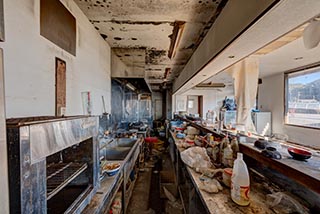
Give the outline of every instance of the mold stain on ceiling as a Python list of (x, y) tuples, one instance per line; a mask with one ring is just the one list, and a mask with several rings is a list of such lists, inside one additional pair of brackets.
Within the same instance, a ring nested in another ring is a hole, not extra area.
[[(144, 70), (146, 79), (154, 89), (161, 88), (163, 84), (168, 85), (178, 76), (218, 16), (228, 0), (119, 0), (115, 1), (111, 0), (74, 0), (76, 2), (102, 37), (110, 45), (117, 56), (128, 66), (132, 66)], [(176, 23), (184, 23), (178, 35), (174, 35)], [(169, 52), (170, 46), (174, 47), (174, 54), (169, 58)], [(175, 45), (170, 44), (175, 41)]]

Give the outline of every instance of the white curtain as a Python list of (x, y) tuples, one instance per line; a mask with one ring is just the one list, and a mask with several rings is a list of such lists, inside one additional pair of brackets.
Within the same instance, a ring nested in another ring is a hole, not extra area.
[(237, 124), (244, 125), (246, 131), (256, 132), (252, 121), (251, 114), (251, 110), (255, 104), (257, 92), (259, 71), (259, 62), (257, 57), (248, 57), (241, 61), (236, 64), (229, 69), (229, 72), (231, 72), (234, 79), (235, 98), (237, 103)]

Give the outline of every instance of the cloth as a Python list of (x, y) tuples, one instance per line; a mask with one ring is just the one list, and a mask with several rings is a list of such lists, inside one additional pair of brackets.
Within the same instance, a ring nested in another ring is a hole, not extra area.
[(237, 105), (237, 124), (244, 124), (246, 131), (255, 132), (255, 128), (252, 121), (251, 114), (251, 109), (255, 106), (257, 92), (259, 71), (259, 62), (257, 57), (248, 57), (241, 61), (236, 64), (229, 69), (234, 79), (235, 98)]

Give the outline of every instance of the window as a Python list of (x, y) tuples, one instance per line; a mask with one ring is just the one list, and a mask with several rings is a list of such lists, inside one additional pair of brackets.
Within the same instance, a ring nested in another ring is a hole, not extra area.
[(285, 120), (286, 124), (308, 127), (315, 128), (320, 128), (320, 67), (316, 68), (318, 69), (314, 69), (305, 71), (299, 71), (287, 74), (286, 75), (286, 109)]

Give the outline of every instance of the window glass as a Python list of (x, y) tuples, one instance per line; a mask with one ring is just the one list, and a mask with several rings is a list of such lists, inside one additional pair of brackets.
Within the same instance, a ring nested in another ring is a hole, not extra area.
[(286, 123), (289, 124), (303, 126), (307, 127), (320, 128), (320, 68), (316, 69), (318, 70), (298, 72), (291, 73), (286, 75), (286, 87), (287, 91), (286, 96)]

